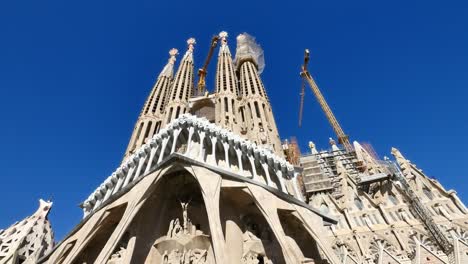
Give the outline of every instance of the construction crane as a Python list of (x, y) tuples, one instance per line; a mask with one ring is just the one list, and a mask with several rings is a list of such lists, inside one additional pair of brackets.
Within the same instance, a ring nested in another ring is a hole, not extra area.
[[(300, 75), (309, 85), (316, 98), (325, 114), (333, 129), (338, 138), (338, 142), (343, 145), (346, 151), (351, 152), (353, 151), (353, 148), (349, 141), (348, 136), (344, 132), (326, 101), (321, 92), (307, 68), (310, 57), (309, 50), (307, 49), (305, 50), (304, 63)], [(301, 93), (301, 100), (299, 118), (299, 126), (302, 122), (302, 115), (304, 100), (305, 90), (305, 86), (303, 82)]]
[(197, 86), (198, 95), (202, 95), (205, 93), (206, 87), (206, 83), (205, 78), (207, 74), (207, 68), (210, 62), (211, 58), (219, 40), (219, 36), (214, 36), (211, 41), (210, 49), (206, 59), (202, 68), (198, 70), (198, 74), (199, 80)]

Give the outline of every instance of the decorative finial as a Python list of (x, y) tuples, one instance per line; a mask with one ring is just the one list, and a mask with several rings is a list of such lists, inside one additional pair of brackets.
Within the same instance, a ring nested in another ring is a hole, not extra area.
[(315, 142), (309, 141), (309, 145), (308, 145), (311, 150), (311, 151), (316, 148), (316, 145), (313, 143)]
[(195, 38), (190, 38), (187, 40), (188, 48), (189, 50), (193, 50), (194, 48), (194, 44), (195, 46), (196, 42)]
[(221, 38), (225, 38), (228, 37), (228, 33), (225, 31), (221, 31), (219, 34), (220, 39)]
[(309, 141), (309, 147), (312, 154), (316, 154), (318, 153), (316, 149), (316, 145), (311, 141)]
[(170, 57), (169, 62), (169, 63), (174, 64), (176, 60), (176, 58), (175, 58), (178, 54), (178, 50), (174, 48), (172, 48), (169, 52)]
[(332, 138), (330, 136), (329, 140), (329, 144), (332, 146), (336, 145), (336, 141)]
[(228, 37), (228, 33), (225, 31), (221, 31), (218, 36), (220, 36), (218, 37), (222, 40), (222, 44), (224, 45), (227, 44), (227, 40), (226, 38)]

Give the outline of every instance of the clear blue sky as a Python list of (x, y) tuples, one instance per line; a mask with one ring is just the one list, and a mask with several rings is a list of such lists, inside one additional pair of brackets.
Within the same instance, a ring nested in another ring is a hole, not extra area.
[[(243, 31), (254, 35), (265, 50), (266, 67), (262, 77), (267, 89), (282, 138), (296, 136), (305, 151), (308, 140), (314, 140), (320, 148), (328, 148), (328, 139), (333, 133), (311, 93), (307, 91), (303, 127), (299, 130), (297, 123), (300, 82), (299, 72), (305, 47), (311, 50), (310, 69), (345, 130), (355, 140), (370, 142), (381, 156), (388, 155), (394, 145), (428, 174), (440, 180), (447, 189), (455, 188), (464, 201), (468, 202), (468, 152), (467, 92), (468, 81), (468, 5), (445, 1), (305, 1), (301, 3), (293, 1), (192, 1), (184, 3), (170, 1), (1, 1), (0, 6), (0, 138), (1, 142), (0, 161), (0, 229), (30, 214), (36, 209), (38, 198), (53, 198), (54, 204), (50, 217), (57, 239), (63, 238), (81, 219), (82, 213), (78, 206), (119, 164), (136, 119), (157, 75), (167, 61), (169, 48), (175, 47), (184, 52), (186, 38), (194, 36), (198, 42), (195, 53), (196, 65), (200, 67), (206, 54), (211, 36), (222, 30), (229, 31), (231, 51), (235, 49), (234, 37)], [(215, 69), (211, 66), (208, 85), (213, 89)]]

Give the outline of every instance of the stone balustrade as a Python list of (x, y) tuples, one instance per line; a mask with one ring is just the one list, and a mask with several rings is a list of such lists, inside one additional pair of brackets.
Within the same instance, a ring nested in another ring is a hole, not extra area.
[(90, 214), (104, 202), (138, 178), (148, 174), (167, 157), (174, 153), (178, 153), (189, 158), (249, 179), (261, 186), (268, 186), (295, 197), (300, 200), (304, 200), (298, 187), (297, 180), (298, 171), (283, 158), (278, 156), (265, 147), (257, 145), (229, 131), (209, 122), (204, 118), (199, 118), (188, 114), (184, 114), (159, 131), (150, 141), (143, 145), (132, 155), (125, 160), (120, 167), (99, 186), (83, 203), (84, 217)]

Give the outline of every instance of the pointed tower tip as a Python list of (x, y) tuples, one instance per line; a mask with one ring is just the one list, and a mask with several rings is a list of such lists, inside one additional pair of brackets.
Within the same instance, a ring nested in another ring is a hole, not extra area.
[(178, 56), (178, 50), (176, 48), (172, 48), (169, 52), (169, 55), (172, 57), (176, 56), (177, 54)]
[(177, 49), (173, 48), (169, 51), (170, 58), (169, 61), (169, 63), (174, 64), (176, 60), (175, 56), (176, 57), (179, 54)]
[(43, 199), (39, 199), (39, 207), (36, 212), (35, 214), (38, 215), (43, 215), (44, 217), (48, 215), (49, 211), (50, 211), (53, 204), (54, 203), (49, 200), (45, 201)]
[(228, 37), (228, 33), (226, 31), (222, 31), (219, 33), (219, 37), (222, 39), (226, 39)]
[(196, 43), (196, 39), (192, 37), (187, 40), (188, 47), (191, 51)]
[(42, 208), (48, 207), (49, 209), (52, 205), (54, 203), (50, 200), (44, 201), (46, 200), (40, 199), (39, 200), (39, 206)]
[(169, 53), (170, 57), (167, 64), (163, 69), (158, 77), (158, 78), (163, 77), (172, 78), (173, 74), (173, 67), (175, 63), (176, 59), (176, 56), (179, 54), (177, 49), (173, 48), (169, 51)]

